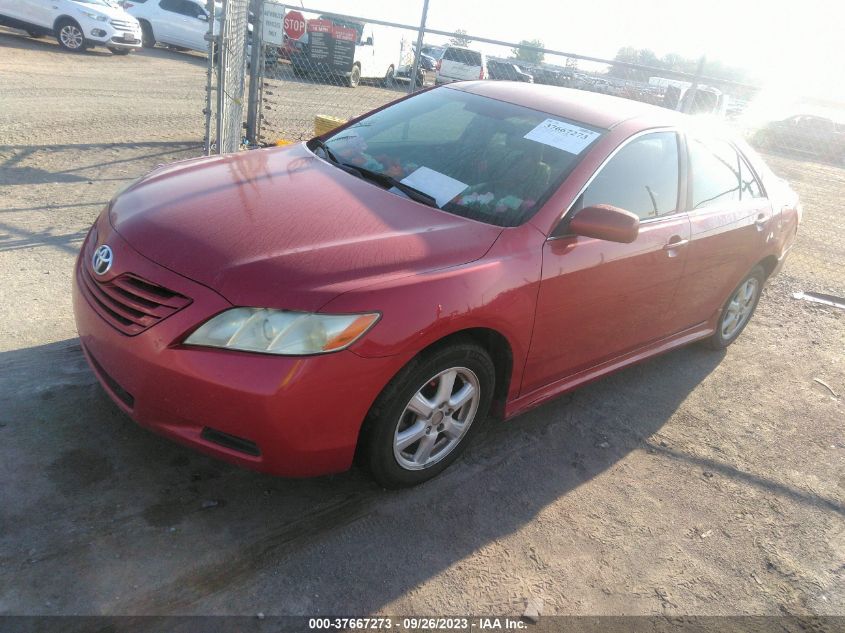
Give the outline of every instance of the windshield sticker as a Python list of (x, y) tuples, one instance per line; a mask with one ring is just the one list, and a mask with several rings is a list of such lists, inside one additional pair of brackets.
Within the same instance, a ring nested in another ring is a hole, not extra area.
[(526, 134), (524, 138), (560, 149), (569, 153), (577, 155), (599, 136), (597, 132), (568, 123), (548, 118)]
[(437, 204), (441, 208), (448, 202), (465, 190), (469, 185), (426, 167), (422, 166), (418, 168), (400, 182), (434, 197)]

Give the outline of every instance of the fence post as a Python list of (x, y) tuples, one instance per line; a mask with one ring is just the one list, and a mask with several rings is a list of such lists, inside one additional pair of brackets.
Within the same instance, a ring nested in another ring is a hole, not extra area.
[(211, 155), (212, 151), (212, 123), (213, 103), (212, 92), (220, 87), (214, 85), (214, 60), (217, 47), (214, 32), (214, 25), (217, 18), (216, 11), (216, 6), (214, 0), (207, 0), (206, 7), (209, 18), (208, 31), (206, 35), (208, 42), (208, 47), (206, 91), (206, 103), (203, 113), (205, 117), (205, 128), (204, 151), (204, 155)]
[(258, 142), (259, 117), (261, 116), (260, 97), (263, 78), (263, 67), (265, 60), (263, 48), (263, 18), (264, 0), (252, 0), (254, 19), (250, 65), (247, 113), (247, 125), (246, 136), (249, 146), (256, 146)]
[(425, 30), (429, 0), (423, 0), (423, 10), (419, 27), (413, 66), (410, 79), (409, 92), (414, 92), (419, 71), (419, 65)]
[(696, 94), (700, 80), (703, 76), (704, 69), (706, 60), (706, 56), (702, 55), (699, 61), (696, 72), (694, 79), (693, 77), (692, 85), (688, 92), (692, 95), (692, 100), (684, 100), (682, 95), (681, 111), (684, 113), (689, 113), (689, 111), (692, 106), (692, 102), (697, 99)]

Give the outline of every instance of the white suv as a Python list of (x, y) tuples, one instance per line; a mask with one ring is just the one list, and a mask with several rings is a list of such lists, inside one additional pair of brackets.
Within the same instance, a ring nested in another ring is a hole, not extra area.
[(437, 63), (436, 70), (435, 83), (439, 85), (456, 81), (485, 79), (487, 77), (486, 60), (484, 53), (464, 47), (448, 46)]
[(79, 52), (91, 46), (104, 46), (116, 54), (126, 54), (141, 46), (141, 29), (138, 21), (112, 1), (106, 0), (0, 0), (0, 24), (24, 30), (34, 37), (53, 33), (62, 49)]
[[(206, 53), (208, 46), (206, 35), (209, 30), (209, 16), (202, 1), (194, 0), (124, 0), (123, 7), (140, 22), (143, 35), (143, 46), (151, 48), (158, 42), (178, 49), (188, 49)], [(215, 21), (215, 34), (219, 33), (219, 22)], [(223, 5), (217, 5), (221, 10)]]

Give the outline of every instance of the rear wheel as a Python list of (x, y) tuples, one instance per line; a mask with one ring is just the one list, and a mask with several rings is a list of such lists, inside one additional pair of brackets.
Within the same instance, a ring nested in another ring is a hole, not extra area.
[(156, 41), (153, 30), (150, 24), (144, 20), (140, 22), (142, 33), (142, 46), (145, 48), (152, 48), (156, 46)]
[(750, 320), (757, 306), (766, 277), (765, 272), (761, 266), (755, 266), (749, 274), (736, 288), (723, 306), (715, 332), (706, 342), (707, 346), (716, 350), (725, 348), (737, 339)]
[(361, 72), (360, 66), (355, 64), (352, 69), (350, 75), (348, 79), (348, 87), (354, 88), (358, 86), (360, 82)]
[(84, 34), (80, 26), (73, 20), (65, 19), (58, 24), (56, 30), (56, 38), (60, 47), (67, 51), (76, 52), (82, 51), (86, 48)]
[(473, 343), (465, 342), (438, 349), (417, 359), (399, 373), (384, 390), (373, 406), (362, 431), (361, 446), (364, 462), (378, 482), (385, 487), (394, 488), (416, 485), (434, 477), (456, 460), (488, 414), (495, 382), (495, 371), (491, 358), (484, 349)]

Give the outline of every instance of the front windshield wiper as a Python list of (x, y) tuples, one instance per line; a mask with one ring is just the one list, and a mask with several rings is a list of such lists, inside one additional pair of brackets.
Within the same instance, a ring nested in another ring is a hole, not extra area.
[(394, 187), (411, 199), (436, 208), (440, 208), (434, 197), (422, 191), (404, 183), (390, 175), (347, 163), (338, 163), (338, 165), (347, 170), (353, 170), (365, 178), (379, 183), (387, 187)]
[(325, 154), (328, 159), (333, 163), (340, 164), (335, 156), (328, 147), (326, 143), (318, 138), (316, 138), (311, 141), (315, 147), (321, 149)]
[(404, 183), (389, 175), (352, 164), (340, 162), (328, 147), (326, 143), (320, 139), (316, 138), (311, 141), (315, 147), (321, 149), (329, 160), (343, 170), (354, 175), (376, 182), (386, 187), (394, 187), (403, 193), (411, 199), (436, 208), (439, 208), (434, 197)]

